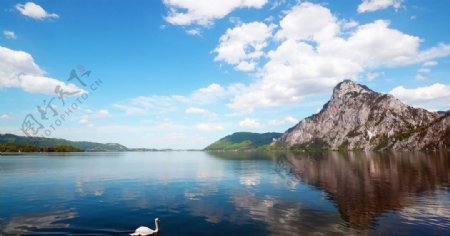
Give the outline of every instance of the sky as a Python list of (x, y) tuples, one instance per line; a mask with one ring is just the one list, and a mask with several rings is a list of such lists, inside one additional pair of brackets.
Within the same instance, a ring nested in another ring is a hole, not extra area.
[(283, 132), (304, 118), (318, 112), (329, 99), (334, 85), (345, 79), (351, 79), (381, 93), (389, 93), (410, 105), (434, 111), (450, 109), (450, 33), (448, 28), (450, 1), (390, 0), (305, 1), (273, 0), (172, 0), (132, 1), (82, 0), (78, 1), (58, 0), (23, 1), (1, 0), (0, 6), (0, 132), (45, 137), (122, 144), (128, 147), (195, 149), (203, 148), (223, 136), (239, 131), (260, 132)]

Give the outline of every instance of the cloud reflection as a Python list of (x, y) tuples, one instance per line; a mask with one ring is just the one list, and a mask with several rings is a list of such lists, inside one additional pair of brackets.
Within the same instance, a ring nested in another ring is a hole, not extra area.
[(70, 224), (61, 222), (72, 219), (78, 216), (72, 208), (68, 210), (59, 210), (48, 212), (36, 213), (14, 217), (7, 221), (4, 227), (2, 233), (9, 234), (26, 234), (32, 232), (36, 230), (69, 228)]

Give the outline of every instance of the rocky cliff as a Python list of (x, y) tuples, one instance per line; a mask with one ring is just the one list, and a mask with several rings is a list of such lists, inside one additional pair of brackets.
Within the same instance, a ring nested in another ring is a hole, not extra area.
[(287, 131), (277, 140), (277, 144), (296, 149), (346, 149), (350, 150), (359, 149), (372, 150), (395, 149), (450, 149), (450, 117), (449, 113), (440, 114), (422, 109), (409, 106), (403, 103), (391, 95), (378, 93), (364, 86), (349, 80), (345, 80), (337, 85), (334, 89), (330, 100), (319, 113), (306, 118)]

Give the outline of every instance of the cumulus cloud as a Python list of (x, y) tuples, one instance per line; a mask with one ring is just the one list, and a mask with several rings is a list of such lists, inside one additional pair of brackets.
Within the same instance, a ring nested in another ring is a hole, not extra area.
[(15, 32), (7, 30), (5, 30), (4, 29), (3, 34), (6, 39), (17, 39), (17, 37), (15, 33)]
[(237, 70), (246, 71), (251, 71), (255, 69), (258, 59), (264, 55), (263, 50), (267, 45), (267, 39), (271, 37), (274, 25), (266, 25), (265, 23), (257, 22), (250, 22), (252, 23), (241, 24), (232, 29), (228, 29), (225, 34), (220, 37), (220, 42), (214, 51), (217, 55), (214, 60), (217, 61), (222, 61), (232, 65), (235, 65)]
[(245, 119), (239, 122), (239, 126), (241, 127), (248, 128), (257, 128), (261, 127), (261, 125), (259, 121), (255, 119), (247, 118), (245, 118)]
[(78, 94), (87, 92), (71, 83), (67, 84), (53, 78), (46, 76), (44, 71), (37, 65), (31, 55), (23, 51), (17, 51), (4, 47), (0, 46), (0, 88), (19, 88), (27, 92), (34, 93), (51, 94), (55, 94), (55, 87), (60, 86), (62, 90), (69, 93), (78, 92)]
[(234, 96), (228, 106), (241, 112), (252, 112), (255, 108), (268, 107), (296, 103), (308, 96), (315, 95), (330, 91), (336, 84), (344, 79), (351, 79), (355, 80), (368, 71), (386, 67), (395, 67), (424, 62), (450, 55), (450, 45), (443, 44), (424, 50), (420, 50), (421, 39), (416, 36), (409, 35), (390, 27), (390, 22), (385, 20), (377, 20), (370, 23), (354, 26), (347, 34), (342, 33), (343, 22), (332, 14), (329, 9), (320, 5), (306, 2), (298, 5), (289, 10), (279, 23), (279, 29), (274, 34), (278, 44), (267, 53), (267, 61), (261, 68), (258, 74), (259, 78), (248, 85), (239, 93)]
[(23, 15), (34, 19), (41, 20), (54, 18), (55, 19), (60, 17), (57, 14), (53, 13), (49, 13), (43, 8), (39, 5), (36, 4), (32, 2), (28, 2), (24, 4), (18, 4), (16, 5), (16, 9)]
[(450, 101), (450, 85), (440, 84), (441, 83), (436, 83), (429, 86), (415, 88), (413, 89), (409, 89), (402, 86), (395, 87), (394, 89), (389, 92), (391, 94), (402, 101), (412, 106), (422, 106), (428, 103), (442, 101), (446, 102)]
[[(364, 78), (371, 80), (383, 75), (380, 69), (423, 63), (432, 65), (436, 59), (450, 55), (450, 45), (442, 43), (428, 48), (422, 48), (421, 44), (424, 40), (419, 37), (407, 34), (391, 27), (388, 20), (377, 20), (363, 24), (350, 20), (340, 19), (325, 6), (306, 2), (301, 2), (286, 12), (279, 22), (272, 21), (269, 25), (263, 22), (244, 23), (234, 19), (237, 25), (229, 29), (223, 34), (214, 50), (215, 60), (229, 64), (242, 71), (249, 71), (257, 77), (248, 84), (233, 84), (225, 87), (218, 84), (212, 84), (207, 87), (196, 90), (189, 95), (143, 96), (115, 104), (129, 113), (144, 113), (152, 111), (176, 110), (181, 104), (185, 107), (195, 107), (222, 101), (237, 114), (249, 113), (257, 109), (297, 103), (309, 96), (328, 94), (335, 85), (345, 79), (354, 79)], [(166, 5), (174, 4), (178, 1), (165, 1)], [(202, 1), (197, 1), (199, 5), (206, 4)], [(189, 0), (182, 4), (193, 4)], [(190, 20), (188, 24), (199, 22)], [(270, 39), (270, 47), (266, 46)], [(188, 9), (184, 14), (190, 14)]]
[(276, 33), (276, 38), (280, 39), (303, 40), (313, 40), (320, 41), (332, 38), (339, 32), (339, 25), (335, 16), (334, 17), (329, 9), (318, 5), (306, 2), (297, 6), (290, 10), (280, 22), (281, 29)]
[(339, 23), (342, 28), (342, 29), (347, 30), (352, 29), (358, 26), (360, 24), (354, 20), (350, 20), (344, 19), (345, 20), (341, 20)]
[(388, 8), (389, 7), (394, 7), (396, 10), (400, 8), (403, 0), (363, 0), (357, 9), (358, 13), (371, 12), (379, 10)]
[(268, 0), (229, 0), (225, 1), (217, 0), (164, 0), (163, 2), (169, 10), (168, 14), (165, 18), (168, 23), (175, 25), (187, 26), (189, 25), (196, 24), (202, 26), (211, 26), (215, 20), (220, 19), (224, 17), (236, 9), (243, 8), (260, 8), (266, 4)]

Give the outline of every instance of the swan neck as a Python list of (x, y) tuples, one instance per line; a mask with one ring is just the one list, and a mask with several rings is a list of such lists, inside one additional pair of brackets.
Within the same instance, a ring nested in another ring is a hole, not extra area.
[(159, 231), (159, 225), (157, 220), (155, 220), (155, 231)]

